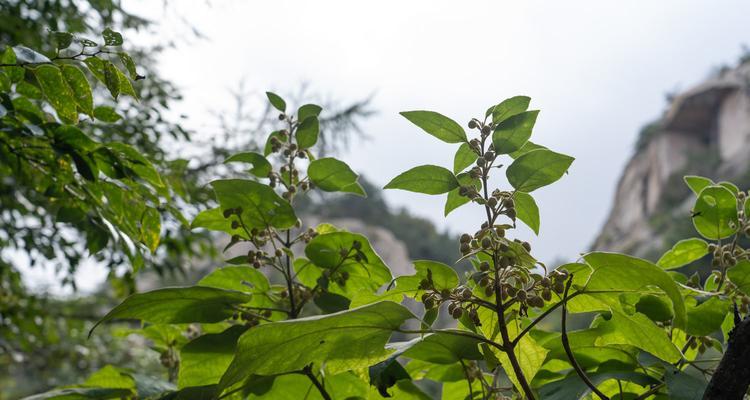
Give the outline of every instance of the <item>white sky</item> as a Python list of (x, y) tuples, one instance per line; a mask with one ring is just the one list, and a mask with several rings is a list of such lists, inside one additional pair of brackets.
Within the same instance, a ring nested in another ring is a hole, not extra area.
[[(532, 242), (535, 255), (544, 262), (560, 257), (570, 261), (586, 250), (607, 216), (617, 180), (632, 150), (639, 128), (662, 112), (665, 92), (687, 87), (705, 77), (713, 66), (735, 60), (743, 43), (750, 43), (750, 2), (736, 1), (520, 1), (305, 1), (173, 1), (165, 14), (160, 1), (130, 0), (126, 8), (157, 20), (164, 35), (149, 40), (182, 38), (186, 27), (176, 14), (205, 34), (209, 40), (192, 40), (164, 53), (160, 61), (160, 71), (182, 89), (186, 100), (175, 109), (190, 116), (189, 125), (198, 130), (216, 123), (209, 111), (233, 107), (229, 90), (243, 80), (253, 90), (293, 91), (308, 81), (312, 90), (344, 100), (357, 100), (374, 93), (373, 107), (379, 112), (362, 126), (372, 140), (356, 143), (342, 158), (357, 171), (382, 186), (399, 173), (419, 164), (435, 164), (451, 167), (455, 145), (447, 145), (426, 134), (398, 115), (399, 111), (417, 109), (437, 110), (462, 124), (504, 98), (524, 94), (532, 97), (532, 108), (542, 110), (532, 140), (577, 158), (568, 174), (555, 185), (534, 192), (542, 213), (541, 236)], [(466, 205), (443, 220), (443, 197), (388, 190), (387, 197), (393, 206), (404, 206), (454, 232), (475, 231), (483, 210)], [(520, 233), (528, 239), (533, 235), (527, 230)]]
[[(162, 56), (161, 71), (183, 89), (186, 100), (179, 112), (188, 113), (195, 128), (216, 122), (205, 110), (233, 106), (227, 91), (243, 79), (251, 90), (294, 91), (302, 82), (310, 82), (312, 90), (353, 101), (375, 93), (373, 107), (379, 112), (363, 125), (371, 141), (355, 143), (350, 152), (341, 156), (357, 171), (381, 186), (403, 171), (420, 164), (451, 166), (456, 145), (447, 145), (426, 134), (398, 115), (399, 111), (417, 109), (437, 110), (464, 125), (470, 118), (482, 114), (487, 107), (515, 94), (531, 95), (533, 108), (542, 109), (532, 140), (577, 158), (568, 174), (556, 184), (534, 192), (542, 213), (542, 229), (534, 247), (539, 259), (549, 261), (558, 256), (569, 259), (586, 250), (609, 212), (616, 182), (632, 150), (639, 128), (663, 110), (665, 93), (678, 87), (683, 89), (703, 78), (713, 66), (736, 59), (743, 43), (750, 44), (750, 3), (738, 1), (568, 1), (564, 2), (454, 1), (216, 1), (208, 2), (169, 2), (169, 6), (209, 38), (180, 46)], [(389, 200), (456, 232), (475, 231), (484, 210), (466, 205), (443, 220), (444, 196), (430, 196), (400, 191), (386, 191)], [(152, 2), (131, 2), (133, 10), (164, 21), (162, 28), (169, 33), (182, 23)]]

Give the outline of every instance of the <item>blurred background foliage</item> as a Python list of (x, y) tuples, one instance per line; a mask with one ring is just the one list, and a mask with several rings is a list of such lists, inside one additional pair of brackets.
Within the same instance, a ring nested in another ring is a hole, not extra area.
[[(204, 268), (219, 254), (214, 239), (206, 233), (189, 231), (169, 213), (162, 209), (161, 236), (157, 250), (144, 256), (140, 273), (136, 278), (131, 259), (111, 237), (102, 248), (92, 253), (87, 243), (98, 238), (87, 235), (85, 227), (59, 220), (53, 200), (28, 183), (5, 171), (0, 179), (0, 399), (12, 399), (78, 381), (109, 363), (166, 379), (169, 371), (160, 365), (159, 352), (164, 350), (158, 339), (131, 335), (126, 326), (107, 326), (90, 339), (86, 337), (93, 323), (119, 300), (143, 286), (193, 283), (208, 271)], [(179, 88), (157, 72), (159, 55), (166, 47), (177, 45), (171, 42), (145, 45), (126, 39), (126, 46), (143, 78), (136, 87), (140, 101), (120, 99), (117, 109), (123, 118), (112, 124), (89, 119), (78, 124), (86, 133), (102, 143), (117, 141), (131, 145), (152, 162), (172, 190), (170, 203), (188, 218), (215, 204), (204, 183), (236, 172), (222, 163), (228, 154), (260, 148), (259, 140), (277, 116), (269, 107), (253, 108), (253, 97), (263, 93), (262, 88), (246, 89), (241, 85), (231, 94), (237, 107), (217, 113), (217, 132), (191, 132), (183, 126), (185, 116), (173, 112), (181, 99)], [(96, 39), (106, 26), (127, 36), (154, 33), (157, 24), (127, 11), (118, 0), (0, 0), (0, 52), (7, 46), (23, 45), (52, 57), (56, 51), (51, 31), (65, 31)], [(455, 237), (440, 231), (429, 221), (389, 207), (378, 188), (365, 182), (368, 199), (354, 199), (334, 196), (310, 199), (304, 206), (306, 212), (325, 218), (356, 218), (367, 224), (385, 228), (406, 245), (410, 259), (431, 259), (451, 263), (456, 259)], [(310, 100), (320, 102), (328, 112), (321, 116), (321, 154), (342, 152), (355, 142), (367, 140), (358, 123), (373, 114), (369, 98), (347, 103), (313, 93), (302, 83), (297, 90), (283, 96), (297, 103)], [(92, 262), (110, 271), (106, 285), (91, 293), (76, 292), (75, 273), (83, 263)], [(71, 295), (53, 295), (23, 279), (22, 268), (45, 268), (55, 272), (61, 287), (70, 288)], [(106, 87), (94, 87), (95, 103), (115, 107), (118, 103), (106, 94)], [(202, 33), (185, 23), (194, 40), (203, 40)], [(164, 1), (164, 13), (171, 12), (170, 3)], [(7, 169), (6, 160), (0, 160), (0, 171)], [(192, 155), (188, 160), (180, 156), (186, 152)]]

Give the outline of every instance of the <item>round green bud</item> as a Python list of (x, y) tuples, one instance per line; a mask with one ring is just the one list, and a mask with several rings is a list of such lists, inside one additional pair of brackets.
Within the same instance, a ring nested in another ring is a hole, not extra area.
[(470, 234), (465, 233), (460, 236), (460, 243), (466, 243), (470, 242), (472, 238)]
[(278, 115), (278, 119), (283, 121), (286, 117), (287, 116), (283, 113), (281, 113)]
[(488, 271), (490, 268), (490, 266), (489, 262), (485, 261), (484, 261), (480, 263), (479, 267), (480, 271)]
[(234, 229), (238, 229), (240, 225), (238, 221), (234, 220), (231, 223), (231, 228)]
[(488, 126), (486, 125), (482, 127), (481, 131), (482, 135), (489, 135), (491, 131), (491, 128)]
[(352, 242), (352, 248), (356, 250), (360, 250), (362, 247), (362, 243), (360, 241), (356, 240)]
[(518, 291), (517, 291), (515, 296), (517, 300), (522, 301), (526, 300), (527, 298), (527, 294), (525, 290), (520, 290)]
[(483, 237), (481, 244), (483, 249), (488, 249), (492, 246), (492, 242), (490, 238), (486, 237), (484, 239)]
[(475, 120), (474, 121), (473, 119), (469, 121), (468, 126), (471, 129), (476, 129), (478, 126)]
[(523, 248), (526, 249), (527, 252), (529, 252), (531, 251), (531, 247), (529, 243), (524, 241), (522, 244)]

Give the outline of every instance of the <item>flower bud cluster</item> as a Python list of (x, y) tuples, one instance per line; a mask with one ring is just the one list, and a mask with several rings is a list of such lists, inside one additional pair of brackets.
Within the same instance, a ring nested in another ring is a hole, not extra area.
[(431, 309), (439, 306), (444, 303), (448, 303), (447, 312), (455, 319), (460, 319), (465, 315), (477, 326), (481, 325), (478, 313), (478, 305), (473, 302), (474, 298), (472, 291), (469, 287), (462, 285), (452, 289), (445, 288), (441, 289), (436, 288), (430, 271), (428, 271), (427, 277), (420, 282), (419, 288), (425, 292), (422, 295), (421, 299), (426, 309)]

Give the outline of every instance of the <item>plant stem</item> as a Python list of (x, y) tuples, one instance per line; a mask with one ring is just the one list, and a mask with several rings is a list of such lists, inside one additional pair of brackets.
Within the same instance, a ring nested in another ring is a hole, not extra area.
[(563, 297), (562, 306), (561, 337), (562, 344), (572, 366), (583, 382), (595, 393), (603, 400), (609, 400), (609, 397), (599, 390), (588, 377), (575, 358), (570, 346), (567, 333), (567, 303), (568, 293), (573, 281), (573, 274), (571, 274), (566, 285)]
[(307, 366), (302, 370), (302, 374), (306, 375), (316, 387), (320, 393), (324, 400), (330, 400), (332, 399), (326, 390), (323, 384), (320, 382), (312, 371), (311, 366)]

